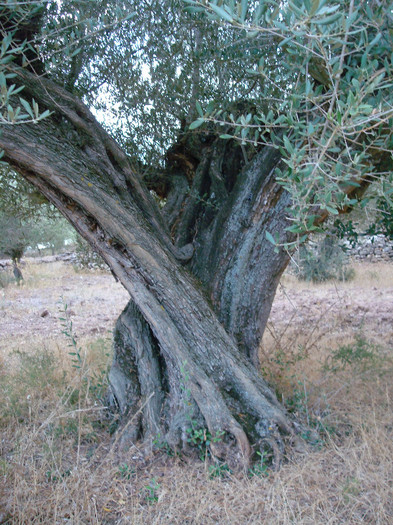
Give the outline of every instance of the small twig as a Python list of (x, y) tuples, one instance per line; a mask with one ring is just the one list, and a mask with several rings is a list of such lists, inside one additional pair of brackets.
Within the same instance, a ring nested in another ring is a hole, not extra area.
[(84, 412), (92, 411), (105, 410), (109, 408), (110, 407), (104, 406), (103, 407), (99, 407), (83, 408), (78, 409), (67, 412), (63, 414), (61, 414), (55, 417), (55, 419), (59, 419), (61, 418), (70, 416), (77, 413)]

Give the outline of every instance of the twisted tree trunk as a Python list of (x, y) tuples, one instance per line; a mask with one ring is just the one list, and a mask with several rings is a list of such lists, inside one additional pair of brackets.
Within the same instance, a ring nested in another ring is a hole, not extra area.
[[(224, 437), (212, 445), (216, 456), (237, 458), (247, 463), (253, 446), (270, 446), (276, 453), (283, 448), (283, 436), (294, 436), (295, 427), (258, 371), (258, 349), (279, 279), (288, 262), (288, 255), (280, 249), (277, 253), (265, 237), (266, 231), (279, 234), (281, 241), (286, 241), (286, 210), (290, 204), (288, 195), (274, 182), (273, 171), (280, 159), (276, 151), (266, 148), (256, 153), (251, 161), (245, 163), (244, 152), (235, 142), (218, 140), (214, 134), (185, 134), (168, 153), (166, 170), (145, 183), (133, 169), (130, 161), (79, 100), (46, 78), (40, 78), (12, 65), (17, 76), (12, 81), (25, 85), (24, 98), (36, 99), (42, 110), (51, 109), (52, 115), (40, 123), (3, 127), (0, 144), (10, 165), (44, 194), (63, 214), (103, 258), (130, 294), (131, 301), (117, 322), (114, 345), (115, 353), (110, 378), (114, 395), (125, 418), (133, 418), (127, 435), (130, 441), (141, 437), (149, 441), (159, 434), (173, 447), (187, 443), (187, 429), (206, 427), (213, 437), (224, 431)], [(168, 201), (161, 213), (148, 189), (159, 188)]]

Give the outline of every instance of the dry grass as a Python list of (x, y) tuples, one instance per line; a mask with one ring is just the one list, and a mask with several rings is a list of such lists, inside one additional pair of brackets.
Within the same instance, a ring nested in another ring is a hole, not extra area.
[[(285, 292), (279, 292), (272, 314), (269, 334), (265, 338), (263, 354), (265, 368), (274, 370), (276, 387), (291, 411), (317, 431), (318, 441), (313, 434), (307, 453), (290, 452), (279, 473), (261, 469), (261, 474), (252, 476), (242, 473), (212, 477), (207, 464), (154, 452), (145, 458), (134, 445), (129, 451), (121, 450), (108, 432), (113, 422), (105, 416), (100, 402), (104, 372), (108, 361), (109, 339), (80, 328), (81, 368), (73, 368), (67, 343), (58, 324), (50, 339), (25, 335), (18, 352), (9, 352), (3, 342), (0, 357), (0, 480), (0, 523), (29, 524), (219, 524), (388, 524), (393, 523), (393, 498), (392, 325), (377, 320), (392, 294), (393, 269), (383, 264), (357, 269), (357, 280), (343, 285), (326, 284), (318, 286), (294, 282), (291, 277), (284, 277)], [(54, 274), (39, 282), (38, 295), (44, 290), (48, 298), (57, 288), (49, 280), (66, 274), (69, 298), (74, 301), (72, 308), (79, 308), (78, 292), (86, 299), (77, 279), (59, 267)], [(90, 282), (91, 313), (91, 320), (101, 303), (97, 298), (105, 296), (107, 283), (100, 278)], [(32, 299), (35, 283), (24, 289), (8, 288), (6, 300)], [(347, 345), (346, 356), (358, 356), (343, 368), (341, 360), (332, 358), (342, 345)], [(359, 302), (368, 309), (359, 324)], [(367, 280), (370, 270), (376, 274)]]

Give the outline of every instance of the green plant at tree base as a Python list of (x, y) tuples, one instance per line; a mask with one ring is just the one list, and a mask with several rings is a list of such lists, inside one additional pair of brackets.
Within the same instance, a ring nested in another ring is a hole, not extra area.
[(188, 436), (187, 442), (198, 449), (201, 461), (205, 461), (210, 454), (210, 447), (211, 443), (217, 443), (222, 441), (225, 431), (218, 431), (213, 437), (207, 428), (196, 428), (197, 421), (191, 421), (192, 426), (186, 429)]
[(174, 456), (175, 454), (174, 450), (171, 448), (167, 441), (166, 441), (161, 438), (161, 434), (158, 434), (156, 438), (153, 440), (153, 444), (157, 450), (164, 452), (169, 456)]
[(119, 476), (124, 479), (128, 479), (127, 480), (131, 479), (132, 475), (135, 474), (135, 469), (131, 468), (127, 463), (123, 463), (123, 464), (119, 466), (118, 471)]
[(158, 496), (157, 492), (160, 488), (160, 485), (155, 477), (153, 477), (151, 481), (146, 485), (142, 491), (143, 494), (146, 501), (151, 504), (157, 502), (158, 500)]
[(255, 463), (248, 471), (249, 476), (252, 477), (256, 476), (259, 477), (265, 477), (269, 476), (269, 468), (270, 468), (268, 460), (266, 451), (260, 452), (262, 451), (255, 451), (259, 459)]
[(46, 478), (48, 482), (59, 482), (68, 477), (72, 474), (72, 470), (68, 469), (63, 472), (59, 474), (49, 469), (46, 473)]
[(227, 478), (232, 474), (232, 470), (230, 468), (227, 464), (228, 463), (214, 463), (216, 464), (209, 465), (208, 469), (209, 475), (212, 478)]

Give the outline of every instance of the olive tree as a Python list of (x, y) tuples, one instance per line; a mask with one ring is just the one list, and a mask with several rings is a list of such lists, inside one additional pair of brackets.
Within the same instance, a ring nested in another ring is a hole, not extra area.
[[(347, 212), (361, 199), (371, 180), (379, 180), (389, 198), (389, 171), (391, 167), (391, 61), (392, 41), (390, 5), (383, 3), (326, 2), (220, 1), (110, 2), (96, 2), (100, 15), (94, 18), (85, 2), (34, 2), (34, 13), (17, 1), (18, 14), (4, 3), (0, 3), (4, 42), (1, 62), (3, 112), (0, 142), (5, 161), (50, 200), (103, 258), (130, 294), (130, 302), (117, 322), (114, 337), (114, 359), (110, 374), (111, 388), (125, 422), (124, 440), (151, 439), (160, 434), (171, 447), (187, 446), (187, 428), (206, 428), (212, 437), (212, 451), (218, 457), (247, 463), (253, 449), (270, 447), (278, 461), (286, 443), (295, 440), (301, 425), (287, 413), (259, 371), (258, 350), (278, 283), (290, 259), (291, 248), (332, 215)], [(112, 125), (101, 125), (91, 110), (100, 118), (112, 120)]]

